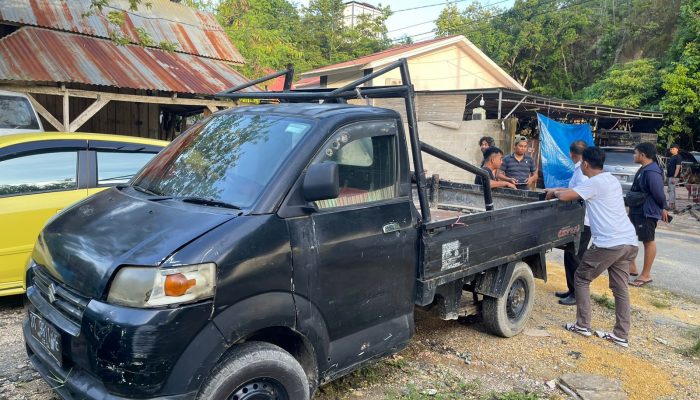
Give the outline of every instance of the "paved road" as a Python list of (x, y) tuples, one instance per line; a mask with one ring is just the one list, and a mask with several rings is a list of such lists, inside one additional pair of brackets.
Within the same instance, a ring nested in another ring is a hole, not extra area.
[[(664, 288), (676, 293), (700, 298), (700, 236), (687, 233), (677, 233), (670, 231), (657, 229), (656, 233), (657, 255), (652, 270), (653, 285)], [(555, 250), (547, 256), (549, 260), (563, 265), (563, 251)], [(638, 268), (640, 272), (643, 264), (643, 248), (640, 242), (640, 249), (637, 259)]]

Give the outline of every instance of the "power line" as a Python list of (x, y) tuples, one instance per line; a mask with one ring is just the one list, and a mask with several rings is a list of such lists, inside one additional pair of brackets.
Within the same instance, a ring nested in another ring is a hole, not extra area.
[[(532, 14), (527, 17), (529, 19), (541, 15), (547, 14), (552, 12), (556, 12), (576, 6), (582, 5), (598, 0), (585, 0), (578, 3), (574, 3), (570, 4), (551, 10), (545, 10), (541, 12)], [(464, 27), (475, 23), (484, 22), (496, 17), (502, 16), (511, 12), (512, 12), (512, 8), (499, 13), (497, 13), (483, 19), (470, 21), (464, 24), (456, 26), (456, 28)], [(437, 32), (437, 28), (432, 29), (432, 30), (408, 36), (404, 36), (396, 39), (393, 39), (392, 42), (397, 42), (403, 40), (407, 38), (411, 38)], [(472, 32), (476, 32), (476, 28), (462, 33), (465, 36)], [(552, 5), (559, 0), (553, 0), (546, 5)]]
[[(433, 22), (433, 23), (437, 21), (437, 19), (434, 19), (418, 23), (389, 31), (386, 33), (389, 33), (402, 30), (413, 27), (422, 25)], [(512, 0), (502, 0), (487, 5), (483, 8), (488, 9), (492, 8), (497, 5)], [(457, 2), (455, 2), (448, 2), (448, 4), (453, 4)], [(405, 10), (398, 10), (400, 11), (396, 11), (396, 12), (403, 11)], [(421, 8), (426, 6), (421, 6), (423, 7), (418, 7), (416, 8)], [(444, 4), (446, 3), (442, 3), (440, 4)]]
[(439, 3), (435, 3), (427, 5), (420, 6), (403, 9), (395, 10), (397, 11), (392, 11), (392, 14), (401, 12), (414, 10), (444, 5), (450, 4), (454, 4), (463, 2), (468, 1), (474, 1), (472, 0), (456, 0), (452, 1), (448, 1)]

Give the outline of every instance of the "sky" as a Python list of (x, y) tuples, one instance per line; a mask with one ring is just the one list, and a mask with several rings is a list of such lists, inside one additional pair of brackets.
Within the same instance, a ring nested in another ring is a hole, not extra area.
[[(515, 0), (458, 0), (454, 1), (438, 0), (357, 0), (362, 2), (374, 5), (389, 6), (394, 13), (387, 21), (386, 25), (389, 32), (389, 37), (396, 40), (405, 34), (412, 37), (414, 42), (431, 39), (434, 35), (431, 31), (435, 29), (434, 19), (437, 19), (442, 9), (449, 3), (455, 3), (460, 10), (473, 2), (478, 2), (487, 7), (510, 8)], [(302, 5), (307, 5), (309, 0), (299, 0), (298, 3)], [(417, 6), (422, 8), (415, 9)]]

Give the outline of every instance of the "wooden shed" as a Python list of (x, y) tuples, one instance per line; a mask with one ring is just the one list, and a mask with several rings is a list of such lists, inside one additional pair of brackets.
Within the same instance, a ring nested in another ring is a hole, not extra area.
[[(112, 0), (102, 10), (91, 8), (91, 0), (44, 0), (40, 1), (14, 0), (0, 7), (0, 89), (28, 93), (42, 118), (46, 130), (110, 133), (165, 139), (171, 139), (184, 128), (187, 117), (233, 106), (233, 102), (215, 99), (213, 94), (249, 81), (233, 68), (243, 64), (244, 60), (213, 15), (167, 0), (150, 0), (151, 7), (140, 6), (137, 12), (130, 9), (128, 0)], [(116, 25), (107, 18), (110, 12), (123, 15), (124, 24)]]

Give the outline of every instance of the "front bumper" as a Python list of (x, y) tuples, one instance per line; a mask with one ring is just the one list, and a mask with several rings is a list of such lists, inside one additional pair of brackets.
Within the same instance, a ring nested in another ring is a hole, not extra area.
[[(23, 324), (23, 331), (29, 358), (32, 364), (42, 377), (61, 398), (67, 400), (89, 399), (122, 400), (130, 398), (112, 395), (99, 380), (79, 368), (73, 368), (66, 370), (58, 366), (54, 360), (49, 357), (41, 346), (31, 335), (29, 331), (29, 324), (26, 319)], [(150, 397), (149, 400), (177, 400), (194, 399), (197, 391), (185, 394)]]
[(198, 359), (197, 352), (204, 358), (212, 355), (201, 349), (212, 347), (211, 343), (224, 341), (208, 320), (213, 305), (210, 301), (169, 309), (137, 309), (115, 306), (94, 300), (88, 302), (79, 320), (63, 318), (65, 314), (48, 302), (41, 293), (30, 286), (27, 292), (29, 300), (28, 311), (38, 314), (56, 328), (60, 336), (62, 351), (62, 365), (56, 362), (45, 348), (32, 336), (28, 320), (23, 323), (23, 332), (30, 360), (42, 376), (60, 396), (66, 399), (187, 399), (194, 398), (204, 376), (199, 369), (209, 367), (206, 359)]

